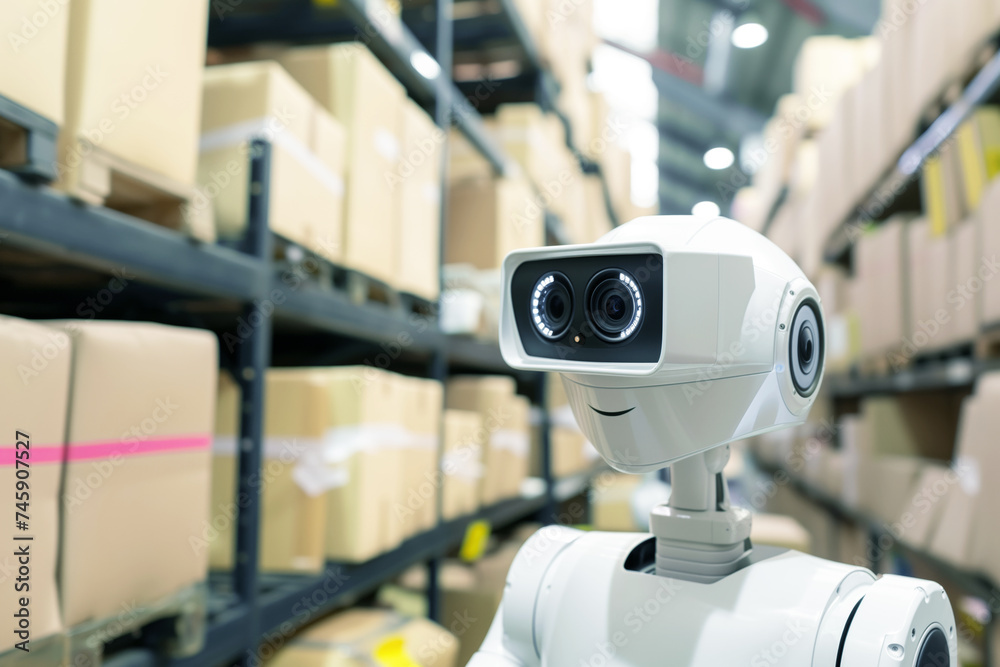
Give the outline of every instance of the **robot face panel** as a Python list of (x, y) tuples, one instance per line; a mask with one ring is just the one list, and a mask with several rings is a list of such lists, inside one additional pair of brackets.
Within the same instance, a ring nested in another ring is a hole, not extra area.
[(584, 362), (613, 363), (656, 363), (660, 359), (663, 333), (663, 261), (660, 255), (652, 253), (555, 258), (524, 262), (518, 266), (511, 277), (509, 288), (519, 341), (528, 355), (544, 359), (573, 359)]
[(818, 293), (790, 258), (766, 238), (732, 220), (666, 216), (635, 219), (592, 244), (532, 249), (510, 253), (503, 266), (504, 297), (500, 320), (500, 348), (507, 363), (518, 369), (561, 373), (577, 423), (609, 464), (628, 473), (652, 469), (740, 438), (804, 422), (823, 378), (825, 346), (824, 320)]

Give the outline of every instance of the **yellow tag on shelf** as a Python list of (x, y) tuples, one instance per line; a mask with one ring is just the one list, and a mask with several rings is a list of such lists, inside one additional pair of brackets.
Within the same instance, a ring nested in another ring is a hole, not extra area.
[(491, 532), (491, 528), (490, 523), (486, 520), (478, 520), (470, 523), (467, 528), (459, 554), (461, 559), (467, 562), (474, 562), (481, 558), (486, 549)]
[(313, 4), (317, 6), (324, 7), (333, 7), (338, 6), (339, 0), (313, 0)]
[(377, 664), (381, 667), (421, 667), (421, 665), (410, 656), (406, 650), (404, 637), (398, 636), (390, 636), (376, 646), (373, 652), (373, 656)]

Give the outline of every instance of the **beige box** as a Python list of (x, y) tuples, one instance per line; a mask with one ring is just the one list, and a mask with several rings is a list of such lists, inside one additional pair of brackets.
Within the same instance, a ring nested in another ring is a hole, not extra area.
[(319, 117), (319, 110), (306, 91), (275, 62), (262, 61), (212, 67), (205, 71), (201, 150), (198, 173), (198, 182), (206, 202), (211, 202), (219, 235), (224, 238), (242, 238), (248, 222), (250, 166), (249, 140), (260, 135), (270, 140), (272, 147), (268, 218), (272, 231), (335, 262), (342, 259), (342, 215), (343, 187), (342, 174), (330, 166), (338, 162), (337, 143), (342, 141), (336, 122), (328, 116)]
[(533, 191), (525, 181), (512, 177), (468, 180), (452, 184), (449, 193), (449, 217), (445, 253), (445, 263), (468, 263), (480, 269), (494, 269), (500, 267), (505, 256), (514, 250), (545, 245), (543, 210)]
[(908, 261), (907, 230), (908, 219), (896, 217), (879, 226), (859, 239), (856, 249), (857, 278), (864, 287), (860, 294), (862, 301), (859, 305), (861, 331), (861, 353), (866, 356), (875, 356), (898, 350), (909, 331), (908, 287), (910, 271), (921, 272), (922, 268), (916, 265), (911, 266)]
[(890, 525), (900, 522), (922, 472), (923, 460), (917, 457), (907, 456), (882, 456), (870, 460), (858, 468), (859, 509)]
[(1000, 257), (1000, 179), (995, 179), (986, 188), (978, 215), (980, 225), (982, 264), (983, 271), (982, 275), (983, 285), (981, 296), (981, 322), (986, 328), (1000, 323), (1000, 265), (998, 261)]
[(925, 462), (920, 476), (913, 490), (913, 494), (900, 520), (901, 530), (898, 537), (907, 543), (918, 548), (928, 548), (932, 536), (937, 529), (950, 488), (957, 480), (950, 467), (939, 463)]
[[(5, 439), (0, 449), (0, 493), (8, 499), (9, 516), (4, 533), (6, 547), (0, 557), (0, 574), (6, 583), (0, 589), (0, 613), (6, 619), (16, 619), (22, 608), (22, 597), (30, 600), (30, 635), (18, 636), (15, 620), (9, 620), (9, 629), (0, 640), (0, 655), (26, 638), (36, 642), (61, 630), (62, 626), (56, 578), (57, 557), (59, 548), (60, 484), (62, 476), (72, 352), (70, 339), (66, 334), (41, 325), (10, 317), (0, 317), (0, 368), (4, 369), (4, 410), (2, 420)], [(20, 564), (15, 551), (22, 544), (30, 553), (30, 590), (16, 590), (15, 579)], [(26, 530), (17, 530), (15, 511), (22, 511), (28, 516)], [(75, 490), (68, 486), (66, 495), (71, 496)], [(33, 538), (30, 542), (17, 540), (26, 536)], [(15, 507), (23, 501), (26, 507)]]
[(386, 610), (353, 608), (322, 619), (293, 637), (285, 648), (281, 649), (268, 664), (272, 667), (361, 667), (374, 664), (385, 665), (420, 665), (426, 667), (458, 667), (459, 640), (434, 622), (421, 618), (407, 618)]
[(66, 61), (69, 19), (71, 8), (70, 1), (41, 3), (37, 0), (8, 0), (0, 17), (0, 33), (7, 37), (8, 47), (0, 50), (0, 94), (60, 125), (64, 120)]
[(518, 493), (521, 482), (527, 473), (527, 463), (529, 452), (529, 407), (527, 400), (516, 396), (516, 384), (513, 378), (506, 376), (454, 377), (447, 382), (445, 402), (448, 409), (473, 411), (479, 413), (486, 436), (486, 443), (482, 459), (484, 468), (479, 493), (480, 505), (489, 505)]
[(65, 125), (60, 138), (60, 185), (71, 190), (77, 187), (84, 171), (75, 167), (91, 145), (184, 185), (194, 185), (196, 177), (202, 72), (206, 47), (206, 29), (209, 12), (207, 0), (179, 3), (167, 2), (137, 3), (126, 0), (73, 0), (70, 9), (66, 80)]
[(902, 456), (923, 457), (949, 462), (953, 454), (958, 412), (953, 403), (954, 399), (931, 393), (911, 393), (888, 397), (872, 397), (863, 401), (861, 409), (861, 430), (859, 448), (863, 460), (884, 456)]
[(908, 238), (909, 267), (909, 316), (908, 335), (899, 352), (908, 359), (923, 353), (947, 346), (950, 342), (948, 332), (954, 316), (948, 301), (949, 291), (955, 286), (949, 284), (949, 243), (947, 237), (932, 234), (929, 223), (922, 219), (910, 224)]
[(879, 58), (880, 48), (877, 40), (873, 38), (849, 39), (837, 36), (827, 35), (812, 37), (804, 41), (795, 62), (794, 70), (793, 91), (803, 99), (811, 101), (808, 127), (813, 130), (821, 129), (831, 122), (837, 102), (845, 92), (856, 85), (864, 73), (873, 67)]
[(974, 396), (967, 398), (963, 408), (955, 465), (958, 476), (958, 484), (967, 495), (971, 497), (975, 507), (971, 520), (969, 551), (969, 563), (974, 569), (984, 572), (994, 581), (1000, 579), (1000, 538), (996, 530), (996, 510), (1000, 501), (1000, 490), (990, 481), (1000, 474), (1000, 454), (996, 447), (996, 435), (1000, 430), (1000, 373), (995, 372), (980, 376)]
[(565, 137), (558, 119), (545, 113), (538, 104), (530, 103), (519, 103), (500, 105), (488, 127), (505, 154), (516, 162), (536, 187), (541, 188), (557, 179), (558, 164), (555, 157), (558, 150), (565, 146)]
[[(346, 130), (342, 124), (338, 121), (324, 108), (316, 105), (313, 111), (313, 122), (311, 130), (310, 148), (313, 154), (327, 166), (334, 174), (342, 176), (345, 172), (347, 153), (347, 144), (348, 138)], [(338, 220), (343, 212), (338, 211)]]
[[(321, 572), (325, 562), (327, 490), (344, 482), (344, 475), (329, 474), (316, 463), (322, 460), (323, 439), (330, 424), (329, 384), (324, 373), (312, 370), (269, 369), (266, 378), (261, 498), (260, 569), (269, 572)], [(232, 569), (235, 540), (235, 525), (231, 509), (236, 500), (237, 451), (240, 394), (238, 386), (227, 374), (220, 376), (213, 465), (211, 524), (226, 526), (210, 544), (211, 566), (215, 569)]]
[(632, 509), (632, 497), (641, 482), (641, 477), (634, 475), (610, 474), (602, 477), (602, 483), (594, 486), (590, 494), (591, 522), (595, 530), (628, 532), (639, 530)]
[(433, 528), (437, 523), (437, 504), (440, 482), (438, 471), (442, 447), (443, 387), (439, 381), (407, 377), (400, 377), (404, 406), (404, 426), (409, 439), (408, 445), (402, 452), (402, 481), (404, 496), (403, 504), (396, 514), (404, 521), (404, 535), (409, 536)]
[(346, 470), (347, 482), (327, 492), (328, 503), (326, 547), (328, 559), (346, 562), (362, 562), (399, 545), (403, 538), (406, 494), (403, 483), (403, 456), (409, 438), (404, 427), (404, 396), (400, 376), (367, 365), (321, 369), (328, 377), (332, 421), (324, 439), (323, 465), (332, 474)]
[(348, 266), (390, 283), (394, 280), (400, 246), (395, 233), (400, 201), (398, 189), (392, 188), (393, 177), (400, 175), (405, 90), (367, 48), (357, 43), (331, 46), (292, 49), (280, 57), (280, 62), (299, 83), (346, 128), (348, 133), (346, 195), (344, 219), (343, 260)]
[(978, 213), (960, 224), (950, 231), (948, 240), (949, 246), (949, 278), (947, 282), (948, 291), (946, 295), (947, 308), (950, 312), (950, 320), (946, 328), (947, 340), (955, 344), (973, 340), (979, 332), (982, 288), (983, 282), (979, 272), (984, 266), (980, 253), (980, 229)]
[(124, 606), (144, 607), (205, 580), (209, 560), (205, 540), (210, 493), (211, 460), (210, 445), (214, 422), (218, 366), (217, 340), (210, 332), (142, 323), (71, 321), (52, 324), (57, 331), (68, 332), (73, 340), (73, 364), (67, 432), (68, 449), (63, 491), (64, 499), (60, 553), (60, 588), (64, 621), (67, 627), (119, 614)]
[(443, 450), (441, 466), (443, 476), (442, 483), (442, 519), (446, 521), (475, 512), (479, 507), (479, 489), (483, 475), (482, 459), (486, 441), (486, 435), (480, 415), (475, 411), (446, 409), (444, 413), (443, 426)]
[(399, 191), (400, 213), (396, 219), (396, 236), (400, 240), (394, 284), (399, 289), (433, 301), (437, 300), (440, 293), (441, 193), (440, 167), (441, 147), (446, 135), (414, 101), (406, 100), (403, 109), (403, 160), (399, 178), (393, 179), (393, 187)]

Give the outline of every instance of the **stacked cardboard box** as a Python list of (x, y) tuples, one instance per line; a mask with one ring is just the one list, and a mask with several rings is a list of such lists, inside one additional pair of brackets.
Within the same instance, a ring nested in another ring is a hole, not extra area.
[(328, 665), (355, 665), (368, 664), (435, 667), (458, 667), (459, 642), (455, 636), (431, 621), (421, 618), (407, 618), (386, 610), (358, 608), (352, 608), (319, 621), (293, 637), (268, 663), (274, 667), (302, 667)]
[(513, 176), (479, 178), (453, 182), (449, 190), (449, 219), (445, 251), (445, 262), (469, 264), (479, 269), (495, 269), (500, 267), (505, 256), (513, 250), (544, 245), (545, 237), (543, 205), (528, 183), (522, 179)]
[[(182, 4), (156, 3), (146, 6), (123, 0), (79, 0), (58, 9), (54, 22), (60, 23), (59, 12), (69, 12), (69, 37), (66, 64), (65, 126), (60, 136), (59, 173), (61, 187), (72, 192), (81, 189), (93, 175), (86, 167), (87, 156), (96, 148), (185, 186), (194, 186), (197, 166), (198, 126), (201, 103), (201, 75), (205, 54), (208, 1), (200, 0)], [(59, 28), (46, 35), (41, 40), (57, 39)], [(43, 86), (50, 90), (58, 79)], [(54, 57), (56, 52), (39, 50)]]
[(922, 271), (908, 260), (908, 218), (899, 217), (890, 220), (867, 233), (858, 240), (856, 251), (856, 279), (859, 283), (857, 309), (860, 322), (860, 350), (863, 357), (876, 357), (898, 351), (909, 334), (910, 312), (908, 305), (908, 291), (910, 283), (910, 268), (914, 269), (913, 280), (917, 279)]
[[(980, 246), (982, 260), (977, 267), (965, 267), (971, 270), (975, 268), (976, 276), (980, 281), (978, 291), (981, 302), (981, 323), (986, 327), (993, 327), (1000, 322), (1000, 280), (997, 275), (1000, 269), (997, 259), (1000, 255), (1000, 201), (1000, 179), (994, 179), (985, 190), (977, 221), (979, 226)], [(973, 281), (973, 288), (977, 285)]]
[(148, 324), (90, 321), (55, 323), (52, 329), (71, 336), (73, 364), (70, 393), (60, 555), (60, 586), (63, 622), (68, 626), (111, 617), (127, 606), (144, 607), (205, 580), (209, 554), (197, 545), (207, 525), (211, 466), (210, 446), (214, 415), (218, 363), (216, 338), (209, 332)]
[[(0, 612), (14, 626), (20, 616), (27, 614), (28, 629), (13, 627), (0, 641), (0, 655), (29, 639), (23, 646), (34, 649), (41, 640), (60, 631), (63, 627), (56, 583), (56, 572), (59, 549), (60, 485), (62, 477), (72, 354), (70, 339), (65, 333), (37, 324), (9, 317), (0, 317), (0, 353), (4, 370), (5, 408), (2, 419), (6, 439), (0, 449), (0, 492), (12, 502), (23, 503), (17, 510), (28, 516), (28, 530), (19, 530), (12, 515), (3, 536), (10, 546), (0, 558), (0, 569), (7, 574), (7, 584), (0, 589)], [(25, 545), (30, 549), (30, 596), (15, 586), (14, 575), (20, 565), (14, 546), (26, 534), (34, 539)], [(67, 485), (65, 495), (72, 496), (77, 490)], [(30, 597), (30, 609), (21, 602)]]
[[(566, 477), (589, 469), (599, 457), (596, 451), (583, 434), (576, 421), (566, 395), (562, 379), (556, 374), (550, 374), (546, 382), (546, 406), (550, 420), (549, 438), (551, 471), (554, 478)], [(536, 413), (538, 417), (534, 420), (530, 471), (533, 476), (539, 477), (543, 476), (542, 466), (541, 425), (540, 413)]]
[(315, 103), (306, 91), (274, 61), (262, 61), (212, 67), (205, 71), (201, 154), (198, 179), (205, 196), (212, 204), (220, 237), (239, 239), (247, 232), (250, 180), (249, 143), (253, 137), (268, 139), (272, 146), (268, 217), (269, 225), (276, 233), (334, 262), (342, 259), (342, 217), (344, 149), (346, 140), (343, 127)]
[(467, 410), (446, 409), (444, 413), (444, 427), (443, 436), (444, 448), (441, 461), (442, 475), (442, 519), (447, 521), (461, 516), (474, 513), (480, 506), (479, 488), (483, 477), (483, 454), (486, 447), (487, 437), (479, 413)]
[(398, 189), (400, 210), (396, 220), (396, 232), (400, 249), (397, 255), (398, 262), (393, 282), (398, 289), (418, 295), (431, 301), (436, 301), (440, 293), (441, 195), (441, 147), (446, 135), (416, 103), (407, 100), (403, 108), (403, 149), (399, 172), (391, 180), (390, 190)]
[(391, 284), (396, 277), (400, 250), (398, 232), (402, 188), (390, 186), (394, 176), (401, 176), (405, 163), (403, 155), (405, 125), (404, 115), (405, 89), (364, 45), (351, 44), (293, 49), (280, 56), (279, 62), (302, 86), (347, 129), (346, 185), (342, 260), (346, 265)]
[(35, 0), (15, 0), (5, 4), (3, 15), (0, 19), (0, 32), (8, 37), (9, 47), (0, 52), (0, 95), (26, 107), (59, 125), (63, 124), (64, 118), (67, 41), (71, 7), (69, 1), (50, 5), (41, 5)]
[(474, 412), (478, 414), (485, 437), (476, 439), (483, 444), (482, 457), (483, 475), (479, 485), (479, 504), (487, 505), (519, 495), (521, 483), (527, 475), (529, 448), (529, 419), (530, 403), (525, 397), (516, 395), (516, 385), (512, 377), (500, 376), (475, 377), (455, 377), (447, 382), (445, 403), (448, 409)]

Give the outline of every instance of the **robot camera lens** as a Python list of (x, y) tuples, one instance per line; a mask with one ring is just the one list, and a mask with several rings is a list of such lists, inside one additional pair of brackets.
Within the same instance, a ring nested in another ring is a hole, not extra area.
[(545, 338), (549, 340), (555, 340), (563, 336), (569, 328), (572, 317), (573, 298), (572, 287), (566, 276), (558, 272), (550, 272), (538, 280), (532, 292), (530, 307), (530, 315), (537, 331)]
[(818, 306), (813, 300), (808, 300), (799, 305), (792, 322), (789, 354), (791, 363), (792, 379), (797, 391), (806, 396), (811, 395), (816, 388), (820, 375), (823, 353), (823, 330), (821, 326)]
[(627, 340), (639, 330), (644, 317), (641, 288), (632, 275), (622, 269), (609, 269), (596, 274), (590, 281), (587, 291), (587, 318), (596, 335), (604, 341), (615, 343)]

